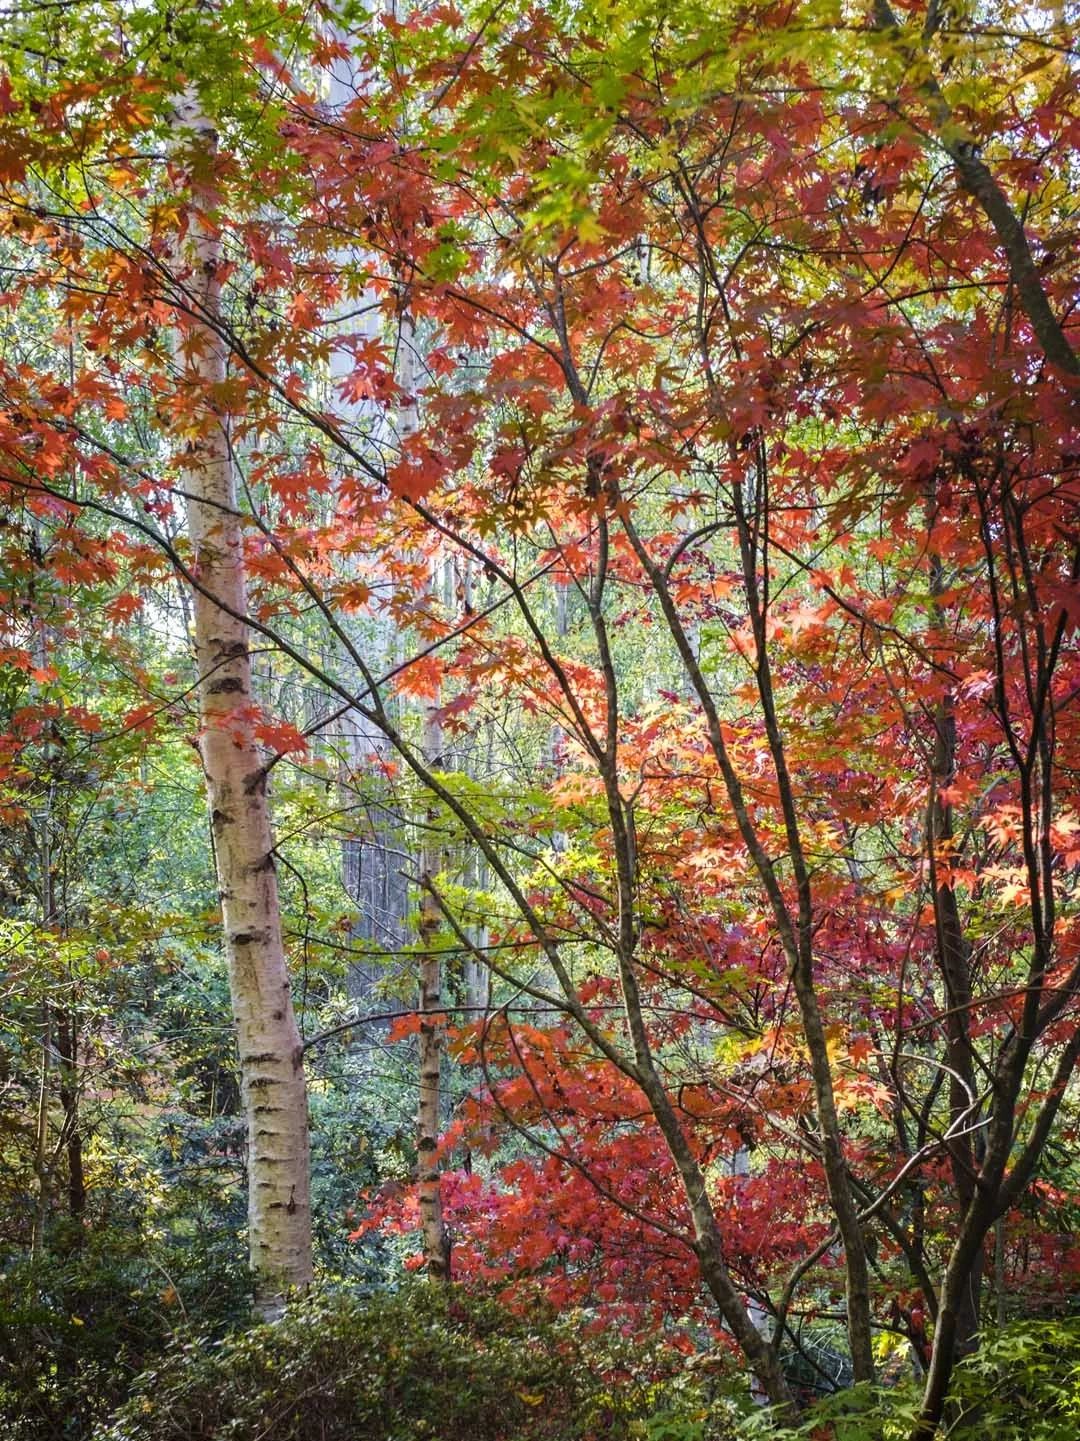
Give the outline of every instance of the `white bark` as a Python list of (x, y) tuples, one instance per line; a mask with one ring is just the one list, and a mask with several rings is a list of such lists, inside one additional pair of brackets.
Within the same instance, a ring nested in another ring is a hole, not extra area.
[[(185, 496), (197, 584), (193, 607), (201, 718), (200, 749), (210, 809), (247, 1134), (249, 1251), (257, 1313), (269, 1319), (281, 1314), (289, 1290), (307, 1288), (312, 1278), (308, 1113), (301, 1041), (293, 1008), (282, 933), (265, 765), (251, 728), (254, 702), (249, 639), (242, 526), (237, 515), (235, 474), (224, 419), (211, 411), (213, 388), (226, 379), (227, 353), (210, 326), (200, 329), (188, 363), (198, 403), (208, 409), (186, 450), (179, 485)], [(212, 323), (219, 310), (220, 242), (214, 232), (194, 219), (188, 237), (189, 287), (203, 316)], [(177, 126), (211, 170), (218, 137), (190, 93), (175, 104)]]
[[(420, 1027), (418, 1037), (417, 1179), (423, 1251), (427, 1272), (434, 1281), (450, 1280), (450, 1244), (444, 1222), (441, 1195), (441, 1171), (437, 1151), (441, 1125), (441, 1074), (445, 1035), (445, 1015), (443, 1011), (441, 959), (435, 946), (441, 918), (439, 907), (430, 889), (443, 867), (444, 849), (439, 840), (439, 812), (429, 805), (420, 850), (421, 891), (418, 936), (421, 951), (418, 968)], [(398, 408), (395, 430), (399, 444), (416, 431), (419, 423), (414, 326), (407, 312), (401, 316), (395, 374), (405, 397)], [(437, 695), (425, 710), (422, 747), (425, 763), (434, 770), (442, 769), (442, 730), (438, 713), (440, 699)], [(433, 604), (439, 592), (437, 562), (433, 560), (424, 603)]]

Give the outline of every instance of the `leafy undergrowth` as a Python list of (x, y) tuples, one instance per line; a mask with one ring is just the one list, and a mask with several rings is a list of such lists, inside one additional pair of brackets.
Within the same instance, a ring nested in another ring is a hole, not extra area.
[(342, 1293), (316, 1296), (294, 1307), (279, 1324), (250, 1327), (219, 1342), (189, 1337), (138, 1379), (131, 1396), (109, 1424), (96, 1432), (96, 1441), (426, 1441), (584, 1441), (639, 1437), (646, 1441), (727, 1441), (735, 1436), (740, 1407), (676, 1353), (590, 1336), (578, 1316), (511, 1315), (495, 1302), (417, 1284), (368, 1300)]
[[(590, 1334), (579, 1313), (512, 1315), (495, 1301), (413, 1284), (398, 1292), (363, 1298), (344, 1293), (317, 1295), (297, 1306), (277, 1325), (251, 1327), (219, 1340), (190, 1336), (139, 1378), (129, 1399), (94, 1441), (527, 1441), (829, 1441), (908, 1441), (919, 1404), (913, 1381), (894, 1388), (856, 1386), (820, 1400), (794, 1429), (777, 1425), (766, 1410), (751, 1405), (742, 1380), (721, 1362), (716, 1369), (671, 1349)], [(976, 1432), (1002, 1441), (1073, 1441), (1080, 1432), (1080, 1320), (1017, 1323), (987, 1338), (981, 1351), (958, 1367), (950, 1411), (938, 1434), (939, 1441), (957, 1441)]]
[(0, 1247), (0, 1441), (85, 1441), (101, 1418), (108, 1416), (130, 1393), (133, 1378), (160, 1358), (189, 1315), (198, 1317), (204, 1333), (222, 1335), (240, 1324), (250, 1305), (247, 1276), (238, 1264), (228, 1229), (208, 1227), (203, 1235), (157, 1242), (148, 1236), (136, 1207), (127, 1210), (128, 1232), (117, 1224), (79, 1232), (77, 1249), (59, 1250), (66, 1237), (52, 1232), (58, 1249), (48, 1252), (38, 1264)]
[[(935, 1435), (936, 1441), (1074, 1441), (1080, 1434), (1080, 1316), (1046, 1320), (1023, 1319), (984, 1336), (979, 1350), (959, 1364), (954, 1374), (946, 1415)], [(919, 1389), (910, 1378), (894, 1388), (859, 1384), (818, 1400), (797, 1427), (776, 1428), (765, 1411), (745, 1417), (738, 1428), (739, 1441), (876, 1441), (910, 1441), (921, 1409)]]

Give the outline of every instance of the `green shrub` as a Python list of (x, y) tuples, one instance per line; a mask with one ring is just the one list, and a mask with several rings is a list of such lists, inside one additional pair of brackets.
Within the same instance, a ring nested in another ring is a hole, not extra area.
[[(1080, 1434), (1080, 1317), (1047, 1321), (1021, 1320), (984, 1336), (980, 1349), (957, 1366), (952, 1379), (949, 1404), (938, 1432), (939, 1441), (966, 1441), (986, 1437), (998, 1441), (1075, 1441)], [(813, 1407), (798, 1427), (776, 1429), (765, 1411), (745, 1421), (739, 1434), (748, 1441), (908, 1441), (920, 1409), (919, 1387), (910, 1380), (895, 1388), (860, 1384), (826, 1398)]]
[(999, 1441), (1075, 1441), (1080, 1434), (1080, 1317), (1052, 1320), (1015, 1322), (986, 1337), (980, 1351), (965, 1360), (957, 1371), (953, 1388), (960, 1425), (967, 1415), (976, 1416), (976, 1430)]
[(119, 1230), (87, 1232), (77, 1250), (44, 1252), (35, 1265), (26, 1255), (0, 1255), (0, 1436), (5, 1441), (80, 1441), (127, 1396), (133, 1378), (159, 1356), (185, 1319), (185, 1306), (207, 1326), (222, 1330), (247, 1310), (249, 1289), (246, 1273), (230, 1261), (234, 1246), (203, 1237), (198, 1246), (156, 1247), (156, 1262), (144, 1250), (144, 1239), (135, 1227), (127, 1240)]
[(629, 1437), (716, 1441), (731, 1436), (723, 1404), (710, 1404), (702, 1391), (677, 1375), (675, 1358), (667, 1363), (587, 1339), (578, 1318), (555, 1319), (540, 1313), (518, 1318), (494, 1302), (415, 1283), (398, 1292), (364, 1300), (349, 1292), (317, 1296), (294, 1306), (279, 1324), (252, 1327), (217, 1344), (190, 1338), (139, 1379), (129, 1400), (96, 1441), (425, 1441), (569, 1441)]

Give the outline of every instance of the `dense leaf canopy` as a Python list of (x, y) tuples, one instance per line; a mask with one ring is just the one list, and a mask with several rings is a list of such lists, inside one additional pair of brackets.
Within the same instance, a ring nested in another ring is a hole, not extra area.
[[(0, 70), (0, 866), (3, 1267), (44, 1315), (75, 1314), (43, 1277), (81, 1264), (89, 1246), (133, 1268), (113, 1328), (153, 1294), (219, 1331), (242, 1312), (235, 1269), (244, 1173), (256, 1294), (307, 1281), (306, 1261), (277, 1262), (257, 1204), (268, 1166), (298, 1167), (271, 1208), (307, 1224), (307, 1156), (274, 1154), (269, 1116), (287, 1109), (310, 1136), (316, 1280), (343, 1287), (391, 1286), (402, 1262), (525, 1307), (541, 1296), (601, 1333), (664, 1334), (673, 1354), (717, 1357), (736, 1414), (750, 1395), (780, 1428), (838, 1388), (897, 1384), (897, 1436), (928, 1439), (961, 1422), (988, 1325), (1071, 1311), (1078, 1273), (1075, 1066), (1080, 1054), (1080, 524), (1077, 8), (1073, 5), (801, 0), (364, 5), (26, 1), (5, 15)], [(54, 1417), (83, 1362), (78, 1345), (27, 1411)], [(292, 973), (293, 1002), (279, 1001), (269, 952)], [(307, 1098), (276, 1103), (276, 1064)]]

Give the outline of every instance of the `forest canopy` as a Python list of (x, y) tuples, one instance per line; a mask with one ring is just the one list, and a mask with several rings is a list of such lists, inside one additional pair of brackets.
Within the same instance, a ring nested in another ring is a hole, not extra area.
[(11, 0), (0, 12), (0, 1412), (14, 1441), (640, 1437), (660, 1441), (817, 1437), (926, 1441), (967, 1432), (1068, 1441), (1080, 1420), (1080, 1090), (1080, 245), (1080, 8), (1069, 0), (565, 0), (414, 4), (399, 0)]

